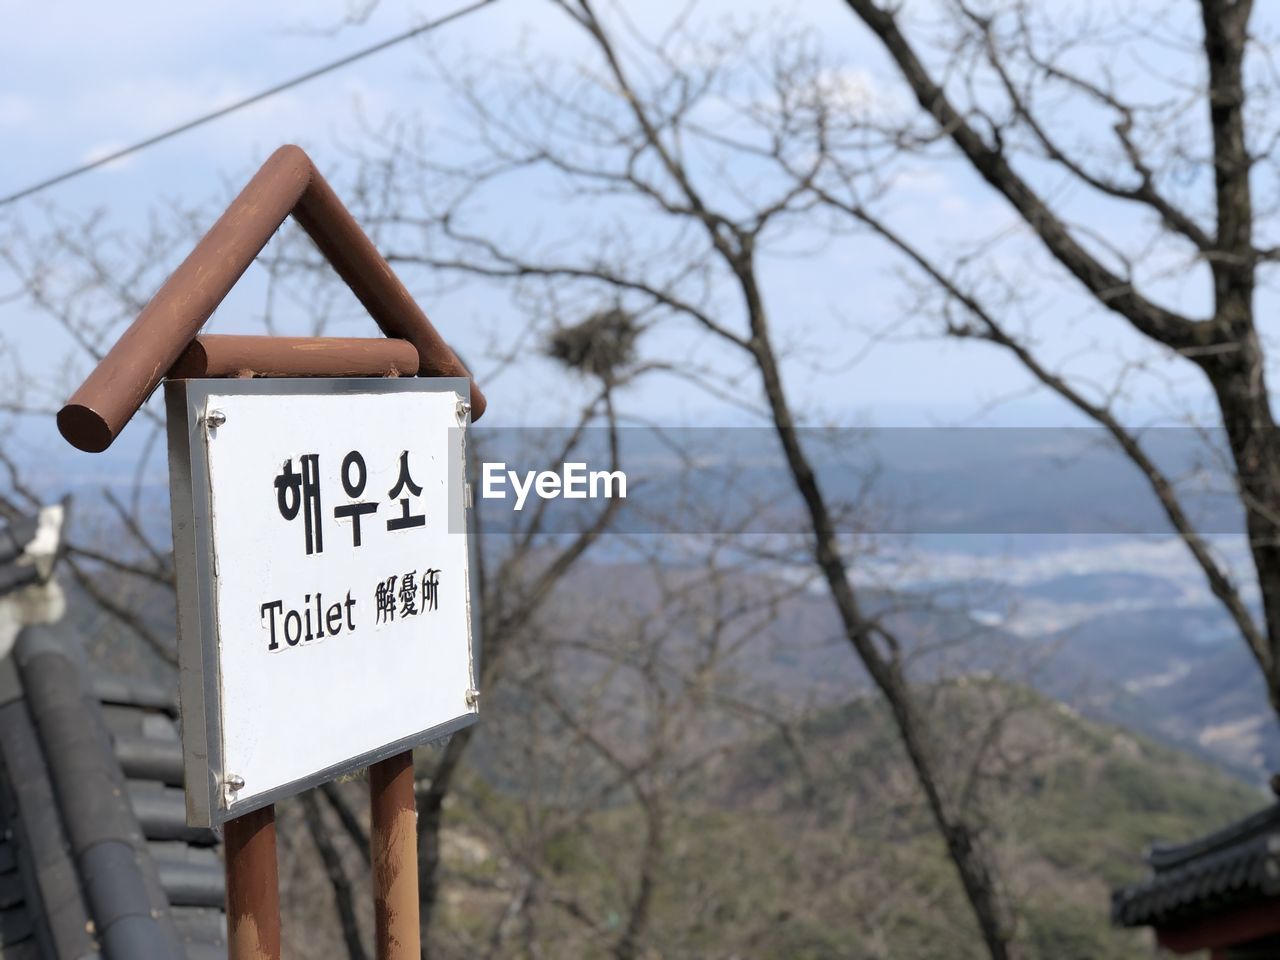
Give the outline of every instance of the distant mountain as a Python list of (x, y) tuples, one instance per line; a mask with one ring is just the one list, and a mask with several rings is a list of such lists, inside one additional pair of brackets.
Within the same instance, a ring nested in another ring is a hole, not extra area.
[[(1165, 578), (1149, 574), (1099, 572), (1057, 576), (1017, 586), (980, 580), (948, 584), (931, 583), (903, 594), (863, 588), (862, 601), (867, 613), (883, 615), (912, 651), (912, 674), (921, 681), (968, 675), (991, 675), (1028, 686), (1095, 719), (1119, 724), (1213, 762), (1259, 785), (1280, 769), (1280, 727), (1271, 713), (1260, 677), (1228, 617), (1216, 606), (1177, 606), (1178, 588)], [(869, 687), (866, 675), (843, 635), (824, 587), (816, 583), (771, 607), (771, 622), (743, 640), (736, 664), (768, 694), (788, 702), (834, 705)], [(636, 563), (583, 563), (561, 588), (582, 612), (655, 610), (662, 602), (652, 570)], [(734, 589), (762, 597), (778, 586), (764, 571), (735, 573)], [(664, 570), (669, 583), (697, 574), (673, 564)]]
[(1117, 601), (1132, 602), (1137, 599), (1146, 604), (1176, 601), (1182, 593), (1177, 585), (1161, 575), (1122, 571), (1109, 571), (1066, 574), (1030, 584), (1019, 590), (1023, 596), (1047, 600), (1058, 603), (1105, 603)]

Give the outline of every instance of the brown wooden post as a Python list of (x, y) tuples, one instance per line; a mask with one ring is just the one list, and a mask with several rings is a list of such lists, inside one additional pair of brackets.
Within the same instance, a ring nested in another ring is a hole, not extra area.
[(281, 960), (281, 928), (274, 806), (268, 806), (224, 823), (224, 839), (229, 960)]
[(371, 811), (372, 873), (375, 900), (376, 956), (379, 960), (418, 960), (420, 952), (416, 813), (412, 751), (406, 751), (375, 764), (369, 768)]

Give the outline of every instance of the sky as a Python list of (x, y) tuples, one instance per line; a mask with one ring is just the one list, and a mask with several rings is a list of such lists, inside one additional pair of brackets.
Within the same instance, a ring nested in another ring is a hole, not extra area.
[[(234, 1), (196, 6), (137, 1), (105, 5), (25, 4), (11, 8), (0, 44), (0, 196), (456, 8), (443, 2), (379, 3), (360, 23), (343, 23), (351, 5), (323, 0), (259, 3)], [(782, 335), (804, 358), (833, 352), (862, 358), (855, 366), (794, 364), (788, 371), (799, 409), (810, 422), (886, 426), (953, 424), (1075, 425), (1080, 421), (1056, 399), (1028, 390), (1028, 378), (1008, 357), (979, 345), (893, 336), (871, 347), (866, 329), (895, 330), (910, 306), (901, 279), (902, 263), (865, 238), (772, 260), (765, 265), (771, 311)], [(100, 210), (113, 229), (135, 232), (164, 203), (200, 207), (208, 218), (277, 145), (301, 143), (339, 190), (354, 166), (348, 147), (362, 138), (362, 122), (375, 127), (392, 117), (422, 117), (442, 134), (431, 149), (448, 156), (448, 134), (460, 108), (447, 88), (431, 78), (418, 41), (409, 42), (0, 211), (0, 232), (15, 218), (38, 232), (48, 205), (77, 216)], [(957, 162), (924, 168), (901, 184), (901, 222), (922, 235), (958, 239), (1014, 222), (1007, 208)], [(544, 0), (501, 0), (425, 40), (446, 57), (496, 56), (520, 46), (572, 56), (580, 40)], [(884, 56), (839, 0), (802, 0), (789, 4), (703, 0), (694, 12), (709, 27), (731, 9), (738, 17), (777, 14), (811, 23), (858, 82), (890, 98), (904, 95)], [(438, 291), (431, 278), (411, 277), (411, 288), (432, 291), (426, 310), (485, 383), (488, 345), (520, 324), (509, 297), (469, 283)], [(1045, 296), (1045, 348), (1078, 371), (1104, 379), (1136, 348), (1111, 319), (1077, 315)], [(549, 365), (535, 363), (497, 379), (489, 390), (493, 422), (555, 422), (562, 419), (575, 393)], [(25, 369), (52, 382), (73, 381), (83, 368), (66, 369), (67, 344), (23, 299), (0, 303), (0, 336), (22, 355)], [(652, 417), (677, 422), (735, 423), (739, 413), (661, 383), (634, 399)], [(251, 274), (215, 318), (215, 329), (239, 329), (261, 301), (263, 284)], [(631, 9), (644, 28), (660, 28), (684, 5), (664, 0)], [(497, 213), (516, 235), (536, 231), (534, 208), (514, 201)], [(1172, 395), (1202, 396), (1197, 379), (1184, 373), (1156, 388)], [(1140, 421), (1160, 416), (1164, 400), (1151, 394), (1129, 412)], [(1071, 209), (1107, 217), (1107, 211), (1080, 197)], [(0, 298), (11, 279), (0, 272)]]

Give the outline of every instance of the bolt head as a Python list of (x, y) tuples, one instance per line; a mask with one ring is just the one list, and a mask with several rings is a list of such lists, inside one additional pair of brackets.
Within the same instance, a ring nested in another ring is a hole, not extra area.
[(475, 706), (480, 696), (480, 691), (471, 687), (465, 694), (465, 700), (468, 706)]
[(239, 791), (245, 787), (245, 781), (243, 777), (233, 774), (228, 774), (224, 780), (225, 786), (232, 791)]

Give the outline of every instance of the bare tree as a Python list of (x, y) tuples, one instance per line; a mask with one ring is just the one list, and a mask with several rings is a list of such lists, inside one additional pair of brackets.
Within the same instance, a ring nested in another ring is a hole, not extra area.
[[(1033, 378), (1105, 430), (1143, 475), (1245, 642), (1266, 682), (1273, 709), (1280, 709), (1280, 452), (1267, 382), (1267, 344), (1257, 322), (1258, 288), (1277, 254), (1264, 235), (1275, 213), (1274, 204), (1255, 199), (1259, 185), (1274, 183), (1275, 93), (1270, 36), (1251, 33), (1251, 0), (1209, 0), (1144, 11), (1134, 6), (1074, 15), (1048, 5), (947, 0), (927, 39), (913, 39), (903, 9), (869, 0), (846, 0), (851, 13), (879, 40), (921, 113), (884, 126), (884, 146), (931, 160), (958, 154), (1003, 201), (1072, 289), (1066, 291), (1154, 344), (1163, 367), (1182, 361), (1203, 375), (1215, 402), (1247, 531), (1253, 576), (1261, 597), (1261, 621), (1246, 602), (1247, 589), (1197, 528), (1174, 481), (1147, 450), (1140, 431), (1125, 425), (1122, 383), (1099, 387), (1056, 367), (1037, 346), (1034, 324), (1020, 324), (1020, 297), (998, 276), (982, 243), (953, 256), (939, 252), (926, 238), (911, 238), (868, 196), (865, 180), (848, 167), (814, 188), (814, 195), (889, 242), (931, 283), (948, 334), (988, 342), (1006, 350)], [(1073, 192), (1114, 201), (1136, 226), (1132, 243), (1106, 222), (1074, 222), (1059, 197)], [(1201, 315), (1170, 302), (1169, 271), (1193, 278), (1210, 307)], [(1187, 170), (1211, 172), (1212, 190), (1188, 184)], [(1082, 136), (1067, 118), (1084, 115), (1093, 133)], [(1175, 58), (1168, 67), (1152, 65), (1162, 54)]]
[[(649, 41), (618, 12), (616, 27), (601, 19), (589, 0), (557, 2), (591, 47), (593, 64), (564, 74), (545, 63), (521, 63), (518, 93), (465, 70), (448, 71), (475, 118), (475, 152), (454, 166), (435, 162), (408, 139), (396, 140), (367, 170), (398, 198), (378, 220), (391, 261), (511, 283), (520, 293), (556, 298), (611, 297), (633, 311), (692, 325), (746, 363), (759, 384), (758, 400), (744, 394), (734, 372), (695, 370), (680, 357), (663, 358), (672, 372), (762, 411), (774, 430), (809, 525), (808, 555), (822, 576), (847, 641), (887, 704), (920, 790), (968, 900), (985, 948), (996, 959), (1015, 955), (1015, 921), (995, 863), (974, 813), (942, 775), (941, 740), (909, 679), (902, 641), (885, 620), (866, 611), (852, 580), (830, 499), (817, 480), (784, 380), (780, 344), (770, 318), (761, 263), (767, 249), (790, 232), (833, 228), (817, 185), (858, 143), (863, 128), (845, 117), (810, 37), (798, 32), (761, 41), (745, 30), (714, 44), (694, 44), (677, 27), (658, 41)], [(517, 175), (540, 177), (562, 191), (566, 203), (593, 197), (640, 213), (645, 228), (634, 230), (620, 217), (586, 243), (547, 242), (540, 253), (472, 214), (485, 191)], [(739, 176), (734, 160), (753, 169)], [(757, 177), (763, 164), (773, 175)], [(742, 93), (744, 73), (752, 89)]]
[[(530, 641), (527, 625), (551, 598), (558, 585), (608, 529), (620, 501), (610, 499), (577, 533), (568, 537), (546, 535), (546, 500), (534, 507), (526, 521), (502, 538), (506, 550), (493, 550), (482, 526), (475, 527), (477, 575), (481, 605), (479, 613), (481, 661), (479, 680), (481, 690), (488, 691), (502, 684), (505, 666), (512, 649)], [(420, 923), (424, 957), (429, 955), (434, 930), (433, 923), (441, 894), (442, 835), (445, 805), (475, 731), (470, 727), (449, 738), (417, 799), (418, 821)], [(600, 378), (600, 389), (583, 408), (575, 426), (565, 431), (563, 447), (549, 452), (552, 466), (572, 456), (588, 426), (597, 421), (608, 432), (610, 470), (620, 468), (621, 452), (612, 392), (637, 373), (612, 363), (605, 369), (591, 371)]]
[[(698, 560), (674, 565), (667, 549), (640, 541), (619, 541), (620, 554), (567, 577), (561, 600), (522, 623), (524, 642), (511, 646), (498, 704), (482, 732), (492, 758), (515, 782), (504, 788), (479, 787), (474, 779), (457, 787), (475, 841), (496, 849), (477, 864), (456, 856), (448, 872), (453, 883), (489, 906), (486, 923), (469, 932), (456, 923), (437, 928), (433, 943), (450, 954), (527, 957), (596, 954), (629, 960), (650, 955), (687, 955), (694, 929), (716, 930), (712, 955), (731, 955), (737, 938), (719, 930), (703, 901), (673, 912), (671, 891), (734, 880), (711, 863), (691, 870), (683, 860), (700, 815), (722, 802), (712, 786), (719, 761), (772, 730), (790, 747), (801, 771), (806, 763), (791, 735), (790, 721), (800, 711), (781, 708), (741, 664), (745, 654), (773, 627), (779, 606), (806, 589), (806, 582), (782, 583), (747, 571), (731, 558), (732, 537), (721, 537), (701, 549)], [(599, 584), (623, 578), (630, 586), (625, 597)]]

